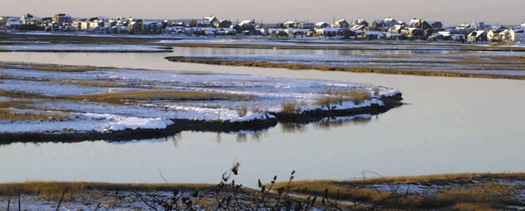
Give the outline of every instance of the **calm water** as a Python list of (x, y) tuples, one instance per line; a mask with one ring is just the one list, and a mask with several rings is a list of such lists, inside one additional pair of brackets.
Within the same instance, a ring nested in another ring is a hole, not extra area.
[[(373, 171), (385, 176), (414, 175), (439, 173), (524, 171), (525, 155), (525, 125), (523, 107), (525, 103), (525, 82), (512, 80), (448, 78), (327, 72), (216, 66), (167, 62), (162, 57), (172, 55), (272, 54), (335, 54), (330, 51), (259, 50), (241, 49), (207, 49), (181, 48), (172, 53), (147, 54), (81, 53), (0, 53), (0, 61), (14, 61), (82, 65), (91, 65), (224, 73), (250, 74), (367, 83), (400, 89), (407, 105), (391, 110), (366, 122), (352, 122), (331, 127), (312, 125), (292, 130), (280, 125), (259, 135), (241, 135), (218, 133), (184, 132), (174, 137), (146, 142), (119, 144), (97, 141), (74, 143), (53, 143), (0, 145), (0, 182), (35, 180), (130, 182), (163, 182), (158, 171), (170, 182), (214, 183), (219, 181), (223, 172), (229, 169), (234, 161), (241, 161), (240, 174), (235, 180), (247, 186), (255, 186), (258, 178), (268, 182), (275, 174), (284, 181), (293, 169), (297, 179), (350, 179), (362, 176), (361, 171)], [(351, 54), (356, 52), (340, 52)]]

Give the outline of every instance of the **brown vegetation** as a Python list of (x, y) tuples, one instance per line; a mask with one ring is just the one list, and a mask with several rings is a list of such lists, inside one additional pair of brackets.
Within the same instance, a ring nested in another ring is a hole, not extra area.
[(324, 71), (339, 71), (343, 72), (366, 73), (393, 74), (441, 77), (458, 77), (481, 78), (525, 80), (525, 76), (499, 75), (487, 74), (450, 72), (438, 71), (410, 70), (401, 70), (381, 68), (372, 68), (359, 66), (349, 67), (341, 67), (319, 66), (299, 64), (281, 64), (264, 62), (254, 61), (236, 61), (224, 60), (213, 58), (208, 58), (176, 57), (166, 57), (169, 61), (180, 62), (195, 63), (216, 65), (239, 66), (257, 67), (266, 68), (283, 68), (293, 70), (304, 70), (308, 69)]
[[(375, 206), (383, 206), (391, 208), (414, 209), (422, 209), (445, 208), (459, 210), (485, 210), (500, 209), (502, 206), (520, 204), (524, 205), (524, 202), (512, 197), (514, 195), (525, 190), (525, 187), (520, 185), (514, 186), (490, 182), (491, 179), (502, 179), (525, 180), (525, 173), (501, 173), (497, 174), (489, 173), (463, 173), (457, 174), (428, 175), (408, 177), (376, 178), (348, 181), (313, 180), (297, 181), (289, 183), (285, 182), (276, 183), (276, 188), (290, 186), (293, 193), (300, 194), (321, 196), (326, 195), (331, 199), (337, 198), (341, 200), (351, 201), (355, 203), (368, 204)], [(396, 184), (400, 183), (419, 184), (436, 184), (442, 186), (442, 191), (432, 195), (416, 194), (396, 190)], [(365, 187), (368, 184), (389, 184), (391, 191), (380, 190)], [(488, 179), (489, 182), (475, 184), (472, 181), (476, 179)], [(458, 181), (462, 181), (465, 185), (449, 185)]]
[(100, 102), (118, 104), (125, 103), (129, 101), (138, 100), (230, 100), (235, 101), (246, 100), (250, 100), (251, 96), (244, 95), (226, 94), (215, 93), (195, 92), (169, 91), (135, 91), (131, 92), (111, 93), (94, 94), (90, 95), (83, 95), (69, 96), (65, 98), (67, 99), (79, 101), (82, 100), (87, 100), (96, 102)]
[(162, 184), (155, 183), (149, 184), (128, 184), (112, 183), (90, 182), (67, 182), (45, 181), (30, 181), (32, 182), (12, 183), (0, 183), (0, 195), (7, 196), (11, 196), (16, 195), (19, 191), (22, 193), (35, 195), (44, 200), (49, 200), (58, 201), (63, 193), (65, 193), (64, 197), (64, 201), (71, 201), (86, 196), (85, 190), (94, 190), (103, 191), (118, 190), (123, 191), (127, 190), (140, 191), (146, 191), (148, 192), (165, 190), (167, 191), (175, 189), (188, 190), (202, 190), (211, 188), (215, 186), (208, 184), (182, 184), (178, 183)]
[(323, 105), (321, 106), (340, 103), (346, 101), (352, 101), (357, 104), (361, 103), (362, 101), (371, 99), (370, 91), (355, 89), (350, 91), (344, 90), (339, 91), (333, 90), (328, 90), (323, 92), (322, 94), (331, 95), (331, 96), (324, 98), (320, 99), (315, 103), (318, 105)]

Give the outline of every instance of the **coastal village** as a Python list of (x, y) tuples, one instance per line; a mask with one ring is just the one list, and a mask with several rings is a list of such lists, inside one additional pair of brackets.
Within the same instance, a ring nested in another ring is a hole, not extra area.
[(349, 23), (346, 19), (334, 20), (331, 24), (327, 22), (316, 22), (287, 21), (274, 24), (266, 24), (253, 20), (233, 21), (210, 16), (201, 19), (185, 20), (149, 20), (130, 17), (126, 18), (122, 17), (111, 18), (103, 17), (74, 18), (69, 14), (57, 14), (52, 17), (36, 17), (28, 13), (19, 17), (0, 17), (0, 31), (37, 31), (75, 33), (111, 34), (155, 35), (162, 34), (176, 36), (242, 36), (249, 35), (268, 36), (278, 38), (302, 38), (306, 37), (333, 38), (360, 40), (421, 40), (477, 43), (481, 42), (504, 43), (522, 42), (525, 38), (525, 22), (520, 25), (512, 26), (492, 25), (488, 22), (480, 22), (466, 23), (455, 26), (444, 26), (441, 21), (432, 21), (415, 18), (406, 22), (389, 17), (381, 20), (368, 21), (364, 19), (359, 19)]

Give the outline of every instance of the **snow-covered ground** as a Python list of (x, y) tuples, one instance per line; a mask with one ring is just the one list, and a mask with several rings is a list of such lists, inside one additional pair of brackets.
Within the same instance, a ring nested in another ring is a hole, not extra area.
[[(244, 122), (254, 120), (276, 119), (270, 112), (280, 112), (285, 104), (294, 104), (297, 111), (328, 110), (342, 110), (370, 106), (371, 104), (384, 105), (380, 98), (400, 94), (398, 90), (366, 84), (313, 80), (304, 80), (262, 76), (223, 74), (201, 74), (165, 71), (118, 69), (103, 69), (81, 72), (60, 72), (33, 70), (21, 67), (21, 69), (0, 69), (0, 74), (9, 79), (0, 79), (0, 90), (11, 92), (24, 92), (50, 96), (50, 99), (27, 99), (31, 102), (19, 108), (3, 108), (6, 112), (41, 114), (45, 112), (58, 112), (67, 118), (37, 120), (39, 121), (5, 120), (0, 121), (0, 132), (16, 133), (25, 132), (56, 133), (97, 131), (108, 132), (128, 129), (162, 129), (174, 124), (172, 119), (211, 120), (233, 122)], [(176, 100), (170, 99), (157, 99), (137, 100), (119, 104), (80, 100), (61, 100), (65, 97), (92, 94), (146, 91), (160, 91), (212, 93), (214, 95), (238, 96), (243, 99)], [(331, 93), (357, 91), (370, 93), (371, 99), (358, 102), (348, 101), (326, 105), (318, 104), (319, 100), (336, 96)], [(94, 80), (98, 83), (106, 83), (110, 85), (102, 87), (77, 82)], [(1, 100), (6, 101), (20, 100), (17, 98), (4, 96)]]

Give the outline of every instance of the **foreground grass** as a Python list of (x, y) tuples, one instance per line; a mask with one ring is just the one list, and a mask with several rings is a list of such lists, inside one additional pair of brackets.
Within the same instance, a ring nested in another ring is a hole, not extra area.
[[(516, 205), (525, 206), (525, 201), (512, 197), (514, 195), (524, 191), (525, 187), (518, 185), (514, 186), (489, 182), (474, 184), (473, 180), (496, 179), (525, 180), (525, 173), (462, 173), (458, 174), (443, 174), (402, 177), (374, 178), (349, 181), (313, 180), (275, 183), (275, 188), (290, 187), (292, 193), (304, 195), (311, 195), (353, 202), (356, 206), (360, 204), (368, 204), (376, 207), (410, 209), (441, 209), (464, 210), (486, 210), (501, 209), (511, 205)], [(429, 195), (398, 191), (395, 185), (406, 184), (439, 185), (443, 186), (442, 191)], [(392, 189), (388, 191), (371, 188), (366, 187), (371, 184), (388, 184)], [(458, 181), (465, 185), (457, 185)]]
[(112, 183), (90, 182), (68, 182), (46, 181), (29, 181), (31, 182), (13, 183), (6, 183), (0, 184), (0, 194), (4, 196), (13, 196), (20, 192), (26, 194), (32, 194), (37, 196), (41, 199), (50, 200), (59, 200), (61, 195), (65, 192), (65, 199), (72, 200), (79, 197), (83, 197), (86, 190), (111, 191), (119, 190), (122, 191), (127, 191), (131, 190), (136, 191), (144, 191), (148, 192), (161, 191), (171, 191), (175, 189), (187, 191), (204, 190), (215, 187), (215, 185), (205, 184), (187, 184), (173, 183), (165, 184), (167, 183), (154, 184), (156, 183), (148, 184), (130, 184)]
[[(402, 177), (376, 178), (346, 181), (317, 180), (293, 181), (293, 172), (289, 182), (275, 182), (275, 177), (271, 184), (259, 184), (260, 190), (243, 188), (242, 194), (252, 195), (242, 199), (251, 200), (253, 204), (259, 204), (267, 198), (273, 198), (286, 204), (286, 200), (299, 201), (304, 200), (303, 206), (308, 204), (341, 210), (407, 209), (422, 210), (492, 210), (505, 209), (509, 206), (525, 206), (525, 202), (511, 197), (518, 192), (523, 192), (525, 188), (519, 185), (514, 186), (489, 182), (479, 183), (469, 183), (469, 185), (444, 186), (441, 191), (427, 195), (395, 190), (395, 184), (419, 184), (431, 182), (438, 185), (444, 182), (471, 181), (485, 179), (502, 179), (525, 180), (525, 173), (468, 173), (429, 175)], [(158, 191), (179, 191), (188, 192), (209, 191), (225, 185), (229, 187), (230, 183), (220, 183), (219, 186), (208, 184), (124, 184), (89, 182), (30, 181), (30, 182), (0, 184), (0, 196), (15, 198), (18, 193), (31, 194), (42, 200), (62, 201), (72, 201), (88, 197), (95, 198), (104, 196), (103, 191), (125, 191), (154, 193)], [(212, 205), (223, 202), (228, 195), (214, 196), (197, 201), (201, 204)], [(362, 185), (369, 184), (386, 184), (390, 184), (393, 189), (389, 191), (368, 188)], [(224, 188), (219, 191), (225, 191), (235, 197), (235, 189)], [(273, 206), (271, 201), (266, 201), (264, 206)], [(292, 196), (296, 199), (288, 199), (289, 194), (299, 194)], [(239, 185), (234, 185), (232, 180), (231, 187)]]

